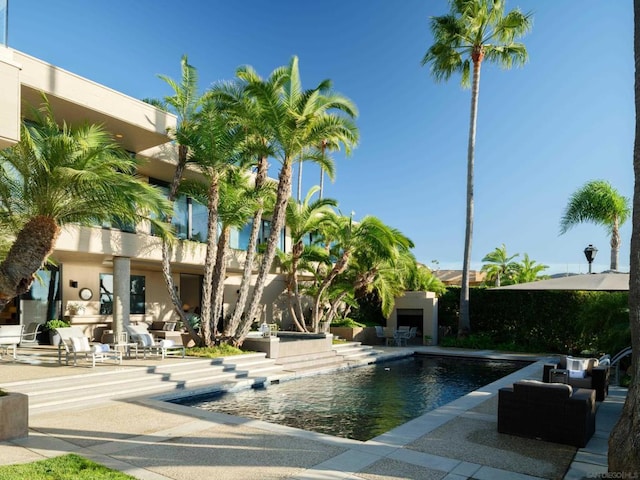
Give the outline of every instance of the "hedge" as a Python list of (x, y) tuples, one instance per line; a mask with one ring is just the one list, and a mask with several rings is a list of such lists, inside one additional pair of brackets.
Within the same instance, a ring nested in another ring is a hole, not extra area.
[[(470, 321), (472, 334), (489, 336), (495, 344), (511, 344), (524, 351), (542, 351), (556, 353), (606, 352), (613, 353), (630, 344), (628, 312), (628, 294), (624, 292), (564, 291), (531, 291), (472, 288), (470, 292)], [(439, 300), (439, 326), (450, 327), (450, 332), (457, 333), (460, 288), (449, 287)]]

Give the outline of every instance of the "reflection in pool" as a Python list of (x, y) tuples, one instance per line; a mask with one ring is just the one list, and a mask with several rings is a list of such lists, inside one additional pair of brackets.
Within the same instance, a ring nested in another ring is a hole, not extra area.
[(257, 389), (249, 389), (238, 392), (186, 398), (174, 402), (203, 409), (275, 423), (336, 436), (365, 441), (390, 430), (410, 420), (439, 407), (526, 366), (525, 362), (494, 360), (463, 359), (450, 357), (413, 356), (403, 359), (298, 379)]

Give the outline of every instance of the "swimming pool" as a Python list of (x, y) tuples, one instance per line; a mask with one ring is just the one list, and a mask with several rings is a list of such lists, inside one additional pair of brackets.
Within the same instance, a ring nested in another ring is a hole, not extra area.
[(173, 402), (202, 409), (270, 422), (341, 437), (365, 441), (377, 436), (526, 366), (527, 362), (470, 359), (447, 357), (415, 356), (408, 358), (288, 381), (262, 388), (175, 400)]

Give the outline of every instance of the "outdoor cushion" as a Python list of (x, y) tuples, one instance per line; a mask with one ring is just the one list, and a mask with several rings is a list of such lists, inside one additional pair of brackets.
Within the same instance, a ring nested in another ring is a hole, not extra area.
[(71, 345), (73, 351), (78, 352), (86, 352), (91, 351), (91, 347), (90, 347), (88, 337), (72, 337), (69, 338)]
[(142, 334), (138, 334), (139, 341), (142, 347), (149, 347), (154, 345), (154, 340), (151, 334), (147, 333), (140, 333)]
[(575, 358), (567, 355), (566, 360), (566, 368), (571, 371), (575, 371), (586, 370), (587, 366), (587, 359), (579, 358)]
[(109, 352), (110, 350), (110, 348), (108, 344), (106, 344), (98, 343), (93, 346), (93, 351), (96, 353)]
[(581, 388), (594, 389), (596, 392), (596, 401), (603, 401), (608, 393), (609, 380), (610, 374), (610, 366), (604, 361), (601, 365), (599, 360), (595, 358), (582, 358), (567, 356), (562, 356), (559, 360), (553, 363), (547, 363), (544, 365), (542, 378), (545, 383), (550, 381), (551, 371), (559, 369), (567, 371), (568, 375), (568, 383), (575, 388)]
[(518, 392), (525, 391), (530, 393), (535, 392), (539, 394), (545, 394), (542, 392), (549, 392), (554, 389), (554, 395), (562, 397), (570, 397), (573, 392), (572, 386), (564, 383), (545, 383), (541, 381), (530, 379), (523, 379), (513, 384), (514, 391)]
[(176, 326), (176, 323), (178, 322), (164, 322), (164, 326), (163, 326), (162, 330), (167, 331), (174, 331)]
[(165, 325), (165, 322), (161, 321), (154, 321), (151, 323), (151, 327), (150, 325), (149, 330), (163, 330)]

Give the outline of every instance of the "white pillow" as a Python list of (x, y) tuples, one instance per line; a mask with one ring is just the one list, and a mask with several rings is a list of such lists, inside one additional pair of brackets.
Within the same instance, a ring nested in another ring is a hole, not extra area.
[(108, 344), (107, 344), (98, 343), (93, 346), (93, 351), (96, 353), (109, 352), (110, 350), (110, 348)]
[(76, 352), (86, 352), (91, 351), (91, 347), (90, 347), (88, 337), (70, 337), (72, 349)]
[(568, 370), (570, 379), (571, 378), (585, 378), (586, 374), (586, 370)]
[(573, 371), (586, 370), (588, 365), (588, 359), (576, 358), (571, 357), (567, 355), (566, 361), (568, 370)]
[(142, 347), (149, 347), (154, 345), (154, 340), (152, 335), (148, 333), (144, 333), (142, 334), (138, 334), (139, 341)]

